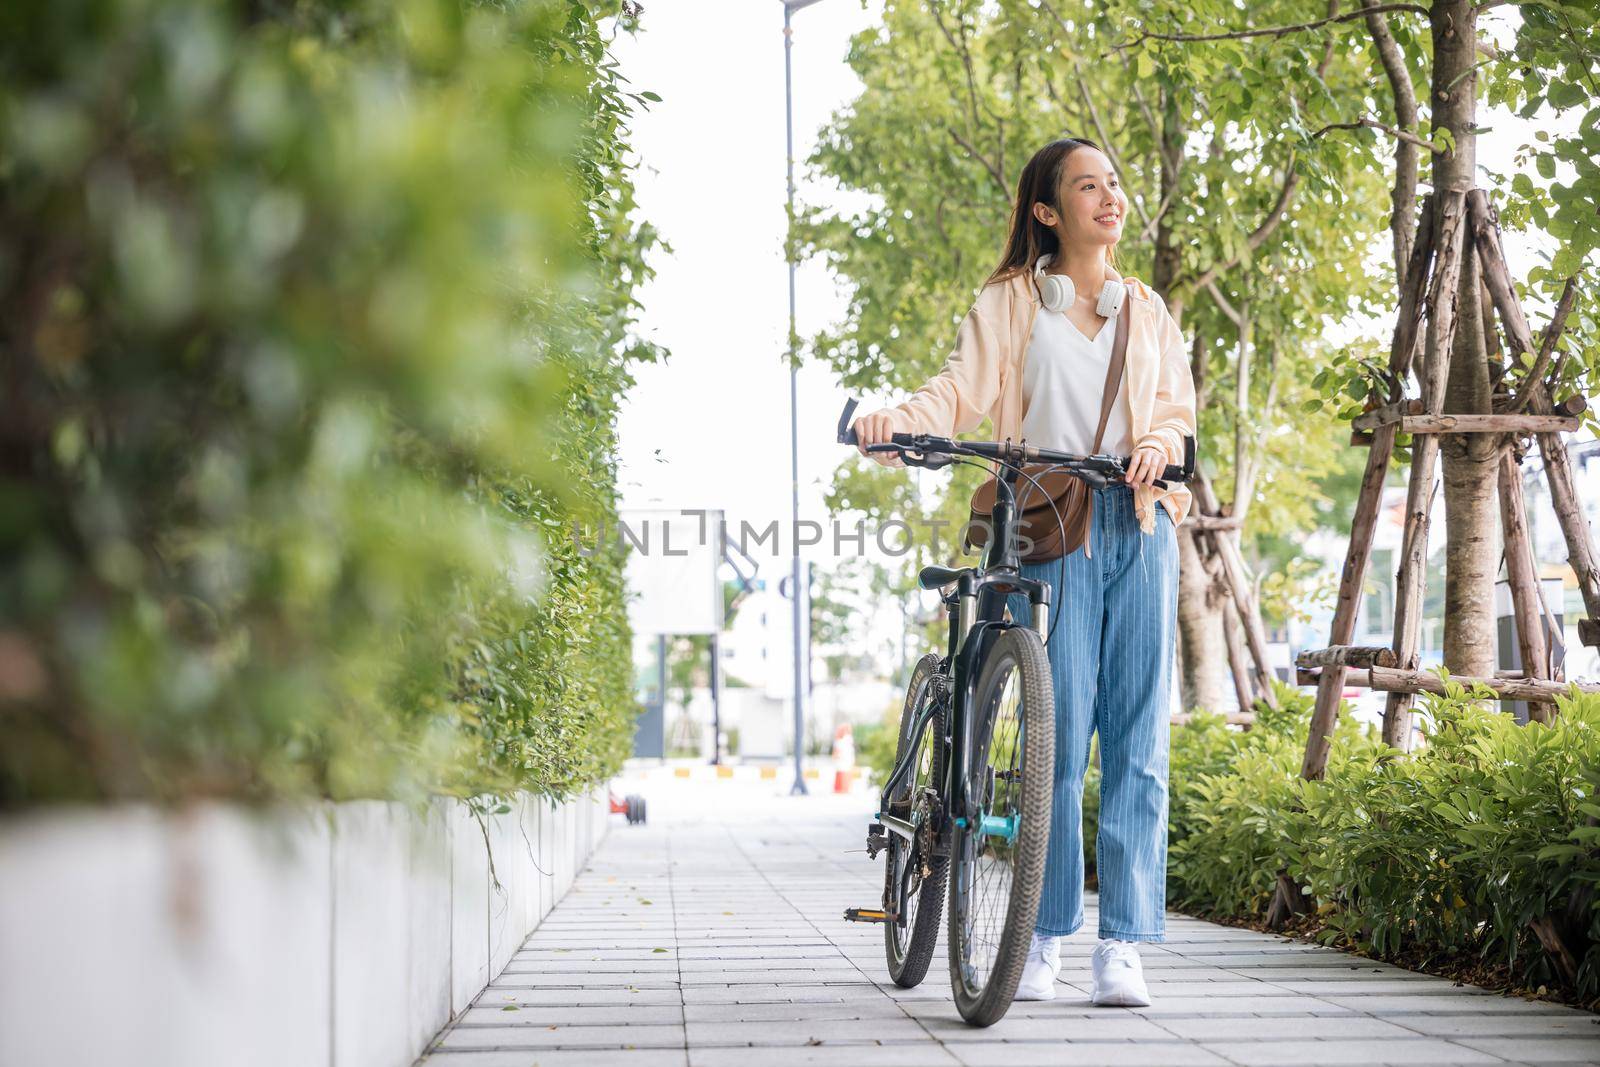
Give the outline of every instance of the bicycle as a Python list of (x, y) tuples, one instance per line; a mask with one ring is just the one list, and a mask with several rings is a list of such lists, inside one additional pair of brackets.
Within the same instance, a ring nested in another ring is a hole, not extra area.
[[(883, 923), (889, 976), (899, 986), (912, 988), (924, 979), (934, 952), (948, 881), (947, 946), (952, 988), (959, 1015), (973, 1026), (990, 1026), (1004, 1016), (1016, 992), (1037, 915), (1050, 829), (1055, 743), (1054, 693), (1046, 646), (1051, 586), (1021, 575), (1015, 490), (1019, 477), (1038, 483), (1021, 465), (1042, 463), (1062, 468), (1097, 489), (1125, 478), (1127, 458), (1107, 455), (1082, 456), (1010, 442), (970, 442), (923, 434), (894, 433), (890, 442), (868, 446), (868, 452), (898, 452), (905, 464), (933, 469), (981, 458), (1000, 467), (985, 554), (977, 567), (926, 566), (918, 573), (921, 588), (940, 591), (950, 619), (945, 653), (923, 655), (912, 671), (901, 715), (894, 765), (882, 788), (866, 842), (869, 859), (886, 850), (884, 889), (880, 908), (846, 908), (845, 920)], [(1184, 465), (1167, 467), (1155, 484), (1190, 480), (1195, 466), (1195, 439), (1186, 436)], [(1027, 625), (1008, 618), (1005, 605), (1013, 592), (1026, 593), (1032, 613)], [(851, 418), (858, 402), (846, 403), (836, 431), (840, 444), (858, 445)]]

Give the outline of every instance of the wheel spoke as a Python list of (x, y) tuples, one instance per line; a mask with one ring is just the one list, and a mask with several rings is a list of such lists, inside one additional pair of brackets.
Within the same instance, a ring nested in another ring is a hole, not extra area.
[[(910, 987), (921, 981), (931, 957), (944, 894), (944, 866), (923, 855), (930, 841), (926, 830), (920, 830), (909, 840), (891, 832), (885, 875), (886, 908), (898, 908), (901, 919), (885, 924), (885, 940), (892, 978), (899, 984)], [(927, 656), (914, 673), (902, 714), (895, 766), (905, 760), (909, 773), (890, 799), (895, 813), (918, 827), (929, 827), (938, 802), (940, 763), (938, 745), (942, 734), (943, 710), (936, 703), (918, 728), (919, 715), (930, 711), (927, 701), (939, 700), (934, 687), (938, 661)]]
[(981, 727), (975, 748), (974, 789), (981, 813), (991, 824), (1004, 819), (1011, 828), (1010, 834), (985, 833), (981, 822), (970, 827), (963, 837), (967, 862), (963, 864), (963, 970), (973, 994), (981, 993), (995, 969), (1009, 914), (1015, 876), (1016, 844), (1021, 818), (1023, 688), (1019, 664), (1014, 664), (992, 689), (988, 706), (974, 709)]

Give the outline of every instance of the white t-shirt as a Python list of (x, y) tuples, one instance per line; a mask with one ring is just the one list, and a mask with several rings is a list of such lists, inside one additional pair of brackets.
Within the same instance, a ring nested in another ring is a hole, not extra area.
[[(1099, 419), (1107, 370), (1110, 362), (1116, 330), (1116, 317), (1108, 318), (1094, 339), (1086, 338), (1065, 314), (1040, 307), (1035, 314), (1024, 366), (1023, 377), (1024, 412), (1020, 432), (1028, 444), (1078, 454), (1090, 454)], [(1116, 400), (1110, 410), (1099, 453), (1128, 457), (1132, 449), (1129, 421), (1125, 367)]]

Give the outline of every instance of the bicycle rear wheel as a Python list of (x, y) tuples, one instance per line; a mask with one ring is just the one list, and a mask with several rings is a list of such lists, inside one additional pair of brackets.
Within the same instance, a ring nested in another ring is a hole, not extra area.
[(980, 811), (978, 820), (953, 828), (948, 942), (952, 987), (958, 1011), (972, 1025), (987, 1026), (999, 1020), (1010, 1007), (1024, 964), (1038, 910), (1050, 829), (1055, 737), (1054, 696), (1048, 657), (1036, 631), (1018, 626), (1001, 631), (986, 657), (974, 693), (969, 769), (971, 793)]
[(903, 900), (905, 911), (902, 921), (884, 924), (886, 955), (890, 977), (899, 987), (912, 988), (924, 979), (935, 949), (947, 878), (948, 857), (932, 854), (933, 838), (931, 817), (945, 773), (944, 711), (941, 706), (918, 731), (917, 720), (927, 702), (934, 699), (934, 683), (940, 659), (930, 654), (918, 661), (910, 681), (900, 723), (895, 766), (910, 754), (912, 774), (889, 800), (887, 812), (906, 819), (920, 813), (923, 829), (915, 842), (908, 843), (898, 835), (890, 832), (887, 849), (883, 907), (890, 912)]

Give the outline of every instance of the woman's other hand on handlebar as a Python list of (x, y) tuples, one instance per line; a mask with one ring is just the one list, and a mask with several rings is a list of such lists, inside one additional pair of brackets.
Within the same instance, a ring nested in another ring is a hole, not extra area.
[(883, 452), (867, 453), (867, 446), (874, 444), (890, 443), (891, 435), (896, 432), (894, 411), (884, 409), (859, 417), (852, 425), (857, 437), (858, 450), (881, 465), (893, 467), (905, 467), (904, 462), (897, 452)]
[(1159, 478), (1169, 462), (1164, 450), (1152, 447), (1142, 447), (1135, 450), (1128, 462), (1125, 480), (1130, 484), (1140, 484), (1151, 487), (1155, 480)]

